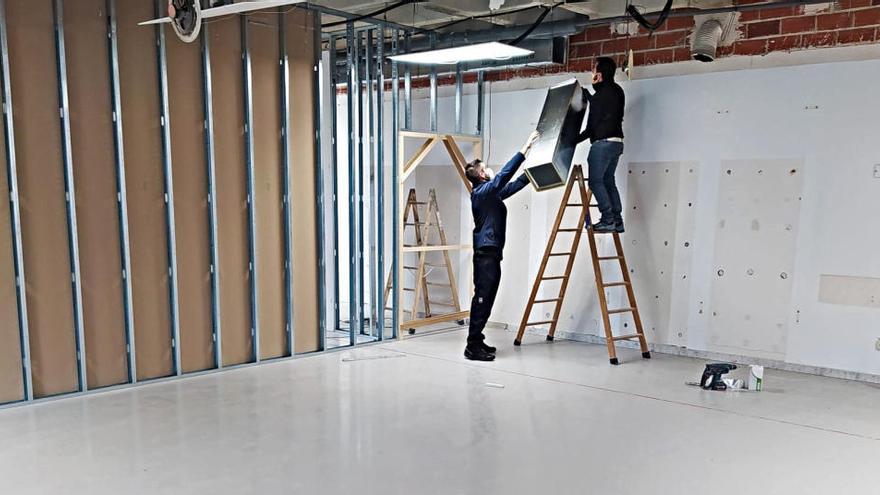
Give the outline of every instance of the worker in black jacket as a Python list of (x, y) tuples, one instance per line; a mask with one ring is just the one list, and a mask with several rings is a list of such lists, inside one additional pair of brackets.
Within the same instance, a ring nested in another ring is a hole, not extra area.
[(509, 161), (497, 175), (480, 160), (476, 160), (466, 166), (466, 176), (473, 186), (471, 195), (472, 209), (475, 226), (473, 234), (474, 256), (473, 254), (475, 292), (471, 303), (469, 332), (464, 355), (468, 360), (494, 361), (496, 348), (485, 344), (483, 330), (489, 318), (500, 283), (502, 254), (505, 243), (507, 210), (503, 201), (524, 188), (530, 181), (524, 173), (512, 183), (511, 180), (538, 137), (536, 130), (530, 136), (520, 152)]
[(589, 139), (591, 143), (588, 159), (589, 186), (595, 198), (601, 213), (601, 221), (591, 226), (596, 233), (624, 232), (621, 201), (615, 179), (615, 174), (619, 159), (624, 150), (622, 124), (624, 115), (625, 99), (624, 90), (613, 80), (617, 66), (613, 59), (606, 57), (599, 57), (592, 75), (592, 83), (595, 93), (591, 94), (585, 87), (583, 91), (585, 100), (589, 101), (589, 111), (586, 128), (578, 139), (578, 143)]

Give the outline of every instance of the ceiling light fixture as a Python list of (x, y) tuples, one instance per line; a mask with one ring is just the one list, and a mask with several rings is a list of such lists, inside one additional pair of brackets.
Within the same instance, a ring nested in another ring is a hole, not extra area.
[(489, 42), (477, 44), (398, 55), (388, 57), (392, 60), (402, 63), (424, 65), (454, 65), (460, 63), (488, 60), (506, 60), (533, 55), (533, 51), (508, 45), (500, 42)]

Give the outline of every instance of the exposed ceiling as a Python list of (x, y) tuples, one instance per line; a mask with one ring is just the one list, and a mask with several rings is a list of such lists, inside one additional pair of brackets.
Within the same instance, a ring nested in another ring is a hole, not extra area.
[[(555, 7), (544, 21), (551, 22), (587, 16), (593, 20), (624, 15), (628, 0), (590, 0), (562, 2), (527, 0), (441, 0), (437, 1), (414, 1), (374, 16), (377, 18), (404, 25), (436, 30), (441, 33), (483, 30), (501, 26), (526, 25), (532, 24), (543, 11), (543, 7)], [(366, 15), (399, 3), (395, 1), (353, 0), (326, 0), (313, 3), (358, 15)], [(732, 0), (674, 0), (673, 9), (701, 9), (733, 6), (736, 2)], [(637, 0), (635, 4), (644, 12), (656, 12), (664, 7), (666, 0)], [(343, 25), (325, 27), (325, 32), (345, 30)], [(333, 16), (325, 15), (325, 25), (342, 19)]]

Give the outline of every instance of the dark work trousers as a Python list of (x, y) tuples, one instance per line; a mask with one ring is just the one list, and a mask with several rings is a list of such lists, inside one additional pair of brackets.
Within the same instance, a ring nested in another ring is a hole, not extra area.
[(469, 346), (481, 343), (485, 337), (483, 333), (484, 328), (489, 319), (499, 286), (501, 275), (501, 265), (502, 255), (500, 250), (496, 248), (477, 248), (473, 256), (475, 292), (471, 303), (469, 333), (467, 341)]
[(622, 222), (622, 206), (615, 178), (615, 174), (619, 159), (623, 152), (624, 146), (622, 142), (606, 141), (600, 141), (592, 143), (588, 157), (589, 175), (588, 180), (589, 186), (595, 198), (601, 213), (601, 222), (606, 223)]

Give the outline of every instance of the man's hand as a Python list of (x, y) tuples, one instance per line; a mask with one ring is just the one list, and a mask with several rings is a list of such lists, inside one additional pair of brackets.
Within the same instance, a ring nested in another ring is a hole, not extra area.
[(529, 152), (535, 143), (539, 139), (540, 135), (536, 129), (529, 136), (526, 142), (521, 151), (524, 156), (528, 155)]

